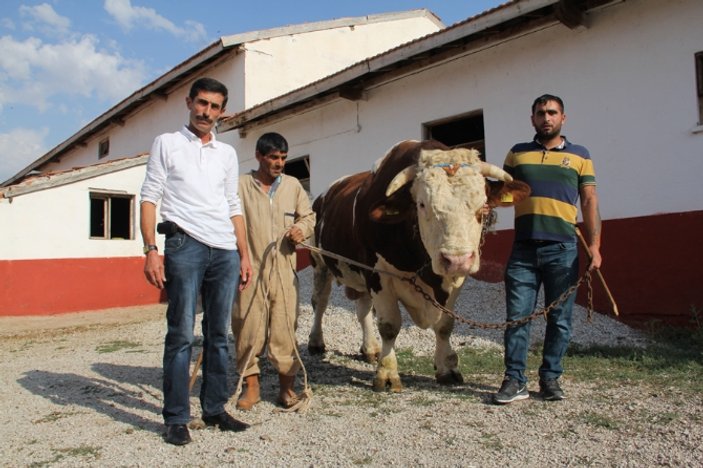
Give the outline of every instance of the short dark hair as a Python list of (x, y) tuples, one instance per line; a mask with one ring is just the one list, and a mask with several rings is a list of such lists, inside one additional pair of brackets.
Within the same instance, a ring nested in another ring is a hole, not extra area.
[(544, 105), (549, 101), (553, 101), (558, 103), (561, 109), (561, 112), (564, 113), (564, 105), (563, 100), (559, 97), (555, 95), (548, 94), (544, 94), (535, 99), (532, 105), (532, 114), (534, 114), (537, 105)]
[(223, 103), (223, 108), (226, 106), (228, 98), (228, 89), (224, 84), (217, 80), (207, 77), (203, 77), (195, 81), (190, 88), (189, 96), (192, 100), (197, 96), (200, 91), (212, 92), (221, 94), (224, 98)]
[(270, 132), (262, 135), (258, 140), (256, 146), (256, 150), (260, 155), (265, 156), (273, 152), (278, 151), (282, 153), (288, 153), (288, 144), (285, 138), (279, 134), (274, 132)]

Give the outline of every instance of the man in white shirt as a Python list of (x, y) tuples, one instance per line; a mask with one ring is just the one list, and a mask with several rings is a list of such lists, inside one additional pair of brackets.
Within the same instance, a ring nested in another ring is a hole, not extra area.
[[(225, 85), (211, 78), (201, 78), (194, 82), (186, 99), (190, 122), (178, 132), (162, 134), (154, 140), (141, 193), (140, 215), (145, 258), (144, 273), (148, 281), (159, 289), (165, 288), (168, 296), (167, 323), (163, 361), (164, 420), (167, 428), (165, 441), (175, 445), (184, 445), (191, 441), (187, 425), (190, 420), (189, 391), (189, 375), (197, 299), (201, 296), (203, 311), (203, 367), (200, 397), (203, 421), (208, 425), (217, 425), (222, 430), (241, 431), (249, 426), (233, 418), (223, 408), (229, 397), (227, 385), (228, 337), (231, 309), (238, 289), (245, 289), (251, 276), (251, 271), (238, 188), (239, 173), (237, 156), (233, 147), (217, 140), (212, 130), (225, 108), (229, 96)], [(166, 235), (164, 259), (159, 256), (155, 243), (156, 205), (160, 200), (163, 222), (158, 231)]]

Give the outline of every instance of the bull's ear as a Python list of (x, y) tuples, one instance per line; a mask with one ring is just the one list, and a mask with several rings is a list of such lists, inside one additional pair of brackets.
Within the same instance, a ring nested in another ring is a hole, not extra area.
[(369, 209), (369, 219), (374, 222), (385, 224), (394, 224), (402, 222), (408, 217), (410, 211), (406, 208), (403, 208), (400, 204), (380, 203)]
[(524, 200), (529, 196), (531, 191), (529, 185), (520, 181), (514, 180), (510, 182), (494, 181), (487, 181), (487, 189), (488, 205), (491, 207), (505, 207), (512, 206)]

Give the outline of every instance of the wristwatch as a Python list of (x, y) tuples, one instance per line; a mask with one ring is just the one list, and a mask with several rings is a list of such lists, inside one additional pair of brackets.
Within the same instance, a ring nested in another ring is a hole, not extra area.
[(158, 249), (157, 245), (149, 244), (150, 245), (145, 245), (143, 248), (143, 252), (145, 255), (149, 253), (151, 251), (157, 251), (158, 253)]

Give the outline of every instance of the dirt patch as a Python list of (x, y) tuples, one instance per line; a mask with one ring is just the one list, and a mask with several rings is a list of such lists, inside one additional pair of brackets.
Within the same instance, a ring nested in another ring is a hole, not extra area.
[(165, 314), (165, 304), (116, 308), (41, 316), (18, 316), (0, 317), (0, 337), (5, 339), (22, 338), (39, 334), (45, 336), (71, 330), (89, 329), (137, 323), (157, 319)]

